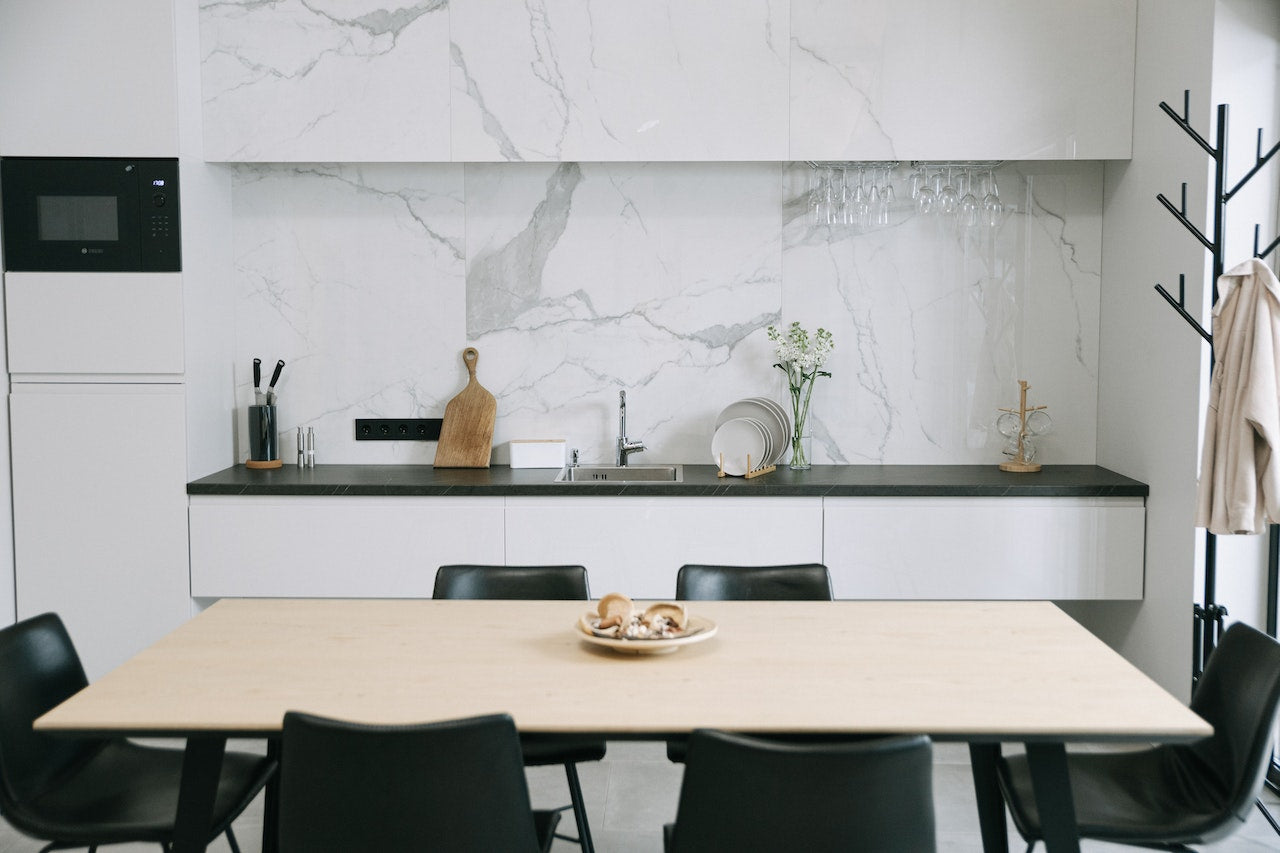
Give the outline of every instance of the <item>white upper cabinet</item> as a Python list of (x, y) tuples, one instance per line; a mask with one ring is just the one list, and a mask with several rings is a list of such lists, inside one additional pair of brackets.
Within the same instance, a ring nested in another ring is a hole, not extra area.
[(0, 4), (0, 156), (174, 157), (178, 154), (173, 12), (171, 0), (113, 0), (109, 3), (80, 0), (3, 0)]
[(449, 161), (449, 5), (441, 0), (413, 0), (402, 6), (390, 6), (377, 0), (341, 0), (261, 2), (257, 0), (228, 0), (200, 5), (205, 160), (213, 161), (385, 161)]
[(462, 0), (451, 4), (453, 157), (465, 161), (628, 161), (787, 160), (788, 0), (726, 4), (721, 0), (662, 0), (640, 3), (591, 3), (584, 0), (548, 0), (544, 2)]
[(1136, 33), (1136, 0), (1076, 0), (1050, 3), (1012, 0), (792, 0), (790, 152), (791, 160), (947, 160), (1124, 159), (1131, 157), (1132, 111)]
[(1070, 3), (1027, 3), (1021, 0), (775, 0), (729, 6), (715, 0), (661, 0), (637, 4), (592, 3), (587, 0), (423, 0), (391, 12), (369, 3), (228, 0), (201, 6), (205, 159), (217, 161), (753, 161), (891, 159), (1106, 159), (1130, 157), (1137, 0), (1076, 0)]

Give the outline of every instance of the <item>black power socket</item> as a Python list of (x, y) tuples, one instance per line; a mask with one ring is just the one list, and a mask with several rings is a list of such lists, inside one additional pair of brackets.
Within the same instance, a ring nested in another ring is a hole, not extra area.
[(422, 418), (388, 419), (355, 419), (355, 437), (357, 441), (380, 440), (402, 440), (435, 441), (441, 436), (442, 418)]

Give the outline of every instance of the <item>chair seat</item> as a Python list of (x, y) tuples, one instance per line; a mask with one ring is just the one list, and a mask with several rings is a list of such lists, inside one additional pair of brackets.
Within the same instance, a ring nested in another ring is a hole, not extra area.
[(592, 740), (579, 737), (539, 734), (535, 735), (521, 734), (520, 739), (524, 765), (529, 766), (538, 766), (596, 761), (602, 760), (606, 752), (606, 743), (601, 740)]
[[(182, 750), (147, 747), (125, 740), (108, 741), (84, 763), (58, 781), (57, 788), (18, 805), (9, 819), (22, 830), (43, 838), (88, 845), (135, 841), (164, 841), (172, 838), (184, 754)], [(275, 769), (275, 761), (261, 756), (229, 752), (225, 755), (213, 815), (210, 838), (220, 835), (262, 787)]]
[[(1248, 819), (1248, 808), (1237, 823), (1222, 821), (1225, 793), (1205, 790), (1206, 773), (1183, 767), (1179, 754), (1164, 747), (1128, 752), (1104, 753), (1068, 753), (1067, 759), (1076, 816), (1080, 837), (1124, 843), (1205, 843), (1224, 837), (1238, 829)], [(1041, 838), (1040, 818), (1035, 802), (1026, 755), (1012, 755), (1000, 761), (999, 779), (1016, 826), (1025, 838)]]

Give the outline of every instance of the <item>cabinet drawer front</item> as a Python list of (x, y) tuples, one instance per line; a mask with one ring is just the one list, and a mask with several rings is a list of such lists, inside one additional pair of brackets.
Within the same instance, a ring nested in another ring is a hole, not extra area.
[(194, 597), (431, 597), (437, 566), (452, 562), (503, 563), (503, 499), (293, 497), (283, 500), (268, 498), (193, 498), (190, 502), (191, 558), (191, 590)]
[(1092, 599), (1137, 600), (1143, 597), (1143, 564), (1146, 511), (1141, 499), (997, 499), (828, 499), (825, 504), (824, 551), (838, 598), (925, 599)]

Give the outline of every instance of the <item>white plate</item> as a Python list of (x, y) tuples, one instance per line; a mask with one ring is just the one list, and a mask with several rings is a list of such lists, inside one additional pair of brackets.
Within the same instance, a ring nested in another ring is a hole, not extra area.
[(718, 626), (712, 620), (702, 617), (690, 616), (685, 633), (678, 637), (659, 639), (630, 639), (598, 636), (592, 631), (589, 620), (599, 616), (594, 612), (589, 612), (580, 618), (576, 626), (581, 637), (586, 642), (606, 647), (618, 652), (633, 654), (659, 654), (677, 651), (680, 647), (709, 639), (716, 634)]
[(784, 409), (774, 401), (761, 397), (738, 400), (726, 407), (719, 415), (715, 425), (717, 429), (730, 420), (737, 418), (750, 418), (760, 421), (765, 427), (769, 435), (772, 452), (757, 468), (776, 463), (786, 451), (790, 441), (790, 422)]
[(768, 456), (768, 432), (762, 423), (754, 418), (739, 417), (730, 419), (716, 429), (712, 442), (712, 459), (715, 464), (721, 465), (725, 473), (734, 476), (742, 476), (748, 472), (748, 455), (753, 469), (763, 467)]
[(773, 440), (773, 455), (768, 464), (776, 464), (786, 451), (790, 444), (792, 432), (790, 418), (786, 410), (775, 401), (769, 398), (759, 397), (749, 399), (758, 403), (773, 415), (772, 420), (763, 420), (770, 429)]

